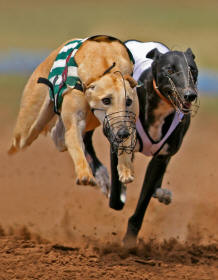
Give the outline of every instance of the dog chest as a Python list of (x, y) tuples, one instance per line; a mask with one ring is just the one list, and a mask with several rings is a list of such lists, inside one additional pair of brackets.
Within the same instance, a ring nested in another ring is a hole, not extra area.
[[(138, 119), (136, 125), (138, 134), (142, 142), (142, 147), (141, 151), (144, 155), (148, 156), (152, 156), (158, 153), (163, 154), (167, 154), (168, 146), (166, 142), (169, 137), (178, 125), (182, 119), (184, 115), (183, 113), (175, 111), (173, 119), (168, 129), (164, 135), (162, 134), (163, 129), (162, 129), (166, 118), (170, 113), (166, 115), (157, 114), (156, 119), (153, 123), (149, 128), (148, 130), (145, 130), (142, 125), (140, 121), (140, 119)], [(158, 109), (157, 112), (161, 113)]]
[(160, 103), (160, 104), (153, 112), (154, 122), (149, 126), (148, 131), (148, 132), (150, 136), (155, 142), (160, 140), (162, 137), (162, 128), (165, 121), (166, 117), (172, 113), (173, 113), (174, 109), (166, 103), (165, 102), (161, 100)]

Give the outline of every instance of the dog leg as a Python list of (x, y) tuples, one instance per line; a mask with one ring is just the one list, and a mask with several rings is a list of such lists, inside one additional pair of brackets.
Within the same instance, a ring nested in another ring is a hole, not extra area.
[(124, 184), (119, 180), (118, 169), (117, 170), (118, 161), (117, 154), (112, 152), (110, 152), (111, 166), (111, 188), (109, 204), (110, 207), (115, 210), (122, 210), (125, 204), (126, 194), (125, 189), (126, 191), (126, 188)]
[(41, 109), (37, 119), (35, 121), (32, 126), (26, 139), (22, 139), (22, 146), (30, 145), (38, 136), (43, 130), (45, 127), (51, 120), (54, 116), (55, 114), (53, 108), (53, 102), (51, 101), (49, 96), (47, 96)]
[(92, 172), (97, 182), (97, 184), (100, 188), (103, 193), (108, 197), (110, 192), (110, 184), (109, 177), (107, 169), (100, 161), (96, 155), (93, 145), (92, 140), (92, 138), (94, 130), (93, 130), (85, 133), (83, 140), (85, 145), (85, 150), (86, 158), (92, 170)]
[(61, 117), (59, 117), (54, 127), (52, 128), (51, 133), (51, 137), (57, 148), (60, 152), (63, 152), (67, 150), (67, 148), (65, 142), (65, 128), (62, 120)]
[(8, 152), (9, 154), (13, 154), (15, 152), (20, 149), (22, 149), (30, 145), (39, 135), (52, 118), (54, 117), (53, 104), (49, 97), (48, 95), (45, 100), (39, 113), (36, 119), (28, 131), (24, 131), (17, 133), (15, 131), (11, 147)]
[(125, 246), (132, 247), (136, 246), (136, 242), (138, 233), (141, 227), (145, 213), (155, 189), (160, 188), (162, 183), (163, 177), (170, 159), (170, 156), (157, 156), (152, 158), (152, 159), (149, 163), (146, 173), (142, 188), (136, 209), (134, 214), (129, 218), (127, 230), (126, 234), (123, 241)]
[(88, 104), (83, 94), (82, 94), (76, 90), (72, 90), (67, 92), (63, 98), (62, 108), (61, 115), (64, 125), (65, 129), (65, 143), (67, 148), (70, 155), (73, 160), (77, 177), (76, 182), (77, 184), (92, 185), (96, 185), (96, 181), (92, 174), (91, 170), (85, 157), (84, 150), (84, 145), (82, 135), (85, 129), (86, 125), (85, 118), (86, 120), (86, 113), (88, 109)]
[[(119, 176), (119, 180), (124, 184), (126, 184), (132, 182), (134, 179), (133, 165), (132, 158), (132, 154), (129, 154), (124, 151), (121, 155), (118, 156), (118, 164), (117, 168)], [(119, 154), (119, 151), (118, 152)]]
[[(37, 80), (33, 74), (29, 80), (24, 90), (21, 102), (20, 109), (17, 120), (13, 135), (11, 147), (7, 153), (12, 154), (26, 147), (31, 144), (33, 140), (37, 137), (39, 133), (33, 137), (34, 131), (33, 126), (37, 127), (36, 123), (36, 119), (47, 117), (41, 112), (44, 110), (50, 110), (49, 99), (45, 99), (48, 95), (48, 89), (43, 85), (37, 84), (35, 80)], [(38, 130), (36, 129), (35, 133)]]

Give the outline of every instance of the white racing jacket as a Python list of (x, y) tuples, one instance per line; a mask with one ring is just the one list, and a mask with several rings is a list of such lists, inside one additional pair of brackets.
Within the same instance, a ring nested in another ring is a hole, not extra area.
[[(128, 40), (125, 44), (131, 52), (135, 61), (134, 71), (133, 74), (133, 78), (138, 81), (142, 73), (146, 70), (150, 68), (153, 60), (145, 57), (151, 50), (157, 48), (162, 54), (166, 53), (170, 51), (166, 46), (158, 42), (143, 42), (132, 40)], [(144, 129), (139, 119), (137, 120), (136, 125), (137, 131), (141, 139), (143, 144), (142, 153), (147, 156), (152, 156), (158, 153), (164, 145), (166, 141), (181, 121), (184, 115), (182, 112), (178, 112), (176, 111), (172, 122), (170, 127), (165, 135), (158, 141), (154, 141)]]

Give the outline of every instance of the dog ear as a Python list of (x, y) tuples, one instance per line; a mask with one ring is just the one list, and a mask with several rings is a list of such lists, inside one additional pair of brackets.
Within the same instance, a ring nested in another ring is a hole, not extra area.
[(188, 48), (185, 53), (190, 56), (192, 56), (193, 59), (195, 59), (195, 56), (192, 51), (191, 48)]
[(161, 54), (157, 48), (156, 48), (154, 49), (153, 49), (149, 52), (147, 53), (146, 58), (149, 58), (154, 60), (159, 58), (162, 54), (162, 52)]
[(128, 75), (124, 75), (124, 79), (128, 81), (131, 87), (132, 88), (136, 87), (137, 83), (132, 76)]

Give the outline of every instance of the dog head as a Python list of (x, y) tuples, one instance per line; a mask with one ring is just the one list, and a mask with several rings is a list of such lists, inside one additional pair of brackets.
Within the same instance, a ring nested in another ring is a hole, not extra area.
[(135, 88), (136, 84), (135, 80), (129, 75), (122, 75), (122, 72), (116, 71), (112, 73), (110, 72), (105, 74), (101, 77), (95, 81), (86, 86), (85, 92), (87, 99), (92, 111), (98, 119), (103, 125), (103, 130), (106, 136), (109, 140), (114, 150), (121, 149), (121, 147), (125, 141), (126, 148), (122, 148), (127, 151), (127, 145), (128, 147), (132, 146), (135, 141), (135, 124), (136, 118), (138, 114), (138, 101)]
[(170, 51), (164, 54), (160, 53), (157, 48), (152, 50), (147, 54), (147, 58), (153, 59), (152, 68), (152, 73), (158, 89), (171, 103), (175, 108), (185, 113), (189, 113), (191, 110), (192, 104), (197, 101), (198, 96), (196, 86), (198, 75), (198, 70), (196, 64), (194, 60), (195, 56), (189, 47), (185, 52), (175, 51)]

